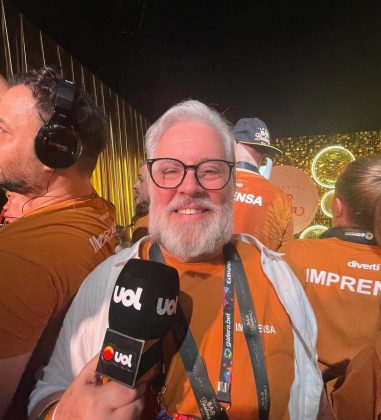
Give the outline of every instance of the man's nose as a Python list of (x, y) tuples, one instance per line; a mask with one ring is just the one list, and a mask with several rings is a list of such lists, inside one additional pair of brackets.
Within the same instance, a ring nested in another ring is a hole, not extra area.
[(206, 191), (202, 187), (198, 182), (196, 176), (196, 172), (193, 168), (188, 168), (185, 176), (181, 185), (177, 188), (178, 192), (182, 192), (191, 195)]

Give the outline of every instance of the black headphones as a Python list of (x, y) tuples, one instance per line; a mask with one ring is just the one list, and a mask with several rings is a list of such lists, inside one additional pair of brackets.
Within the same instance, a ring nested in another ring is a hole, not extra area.
[(37, 156), (42, 163), (51, 168), (67, 168), (73, 165), (78, 159), (82, 152), (82, 143), (77, 133), (72, 124), (72, 120), (71, 116), (73, 103), (79, 91), (73, 83), (65, 80), (59, 80), (57, 86), (57, 91), (53, 113), (49, 121), (40, 128), (35, 139), (35, 149)]

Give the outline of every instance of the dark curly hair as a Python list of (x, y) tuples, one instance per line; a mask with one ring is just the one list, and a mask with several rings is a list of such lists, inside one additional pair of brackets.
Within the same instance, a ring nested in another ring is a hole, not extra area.
[[(81, 141), (83, 148), (82, 154), (78, 162), (85, 171), (91, 174), (95, 167), (98, 156), (104, 149), (108, 140), (108, 128), (106, 117), (102, 111), (97, 108), (88, 94), (77, 86), (78, 92), (74, 100), (71, 115), (71, 121)], [(43, 120), (48, 121), (53, 114), (58, 82), (59, 80), (63, 80), (62, 73), (51, 67), (42, 67), (44, 68), (32, 70), (26, 73), (21, 73), (14, 76), (10, 82), (11, 86), (19, 85), (23, 84), (31, 89), (33, 96), (36, 100), (36, 106)]]

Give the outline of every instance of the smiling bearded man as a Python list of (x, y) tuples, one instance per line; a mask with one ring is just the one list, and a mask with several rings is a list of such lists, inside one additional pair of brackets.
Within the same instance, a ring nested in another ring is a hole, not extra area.
[[(122, 269), (131, 258), (153, 259), (175, 267), (179, 274), (181, 291), (178, 302), (176, 326), (163, 340), (163, 357), (166, 391), (160, 395), (160, 419), (185, 415), (190, 418), (227, 419), (226, 408), (230, 406), (229, 419), (261, 418), (286, 419), (316, 419), (322, 387), (315, 354), (316, 327), (314, 315), (299, 283), (280, 255), (269, 250), (250, 236), (231, 237), (234, 184), (234, 141), (229, 127), (219, 114), (198, 101), (187, 101), (170, 108), (148, 131), (146, 137), (147, 165), (149, 173), (150, 213), (150, 237), (143, 238), (130, 249), (125, 249), (102, 264), (90, 274), (73, 302), (45, 375), (32, 395), (30, 408), (36, 415), (51, 402), (58, 399), (57, 390), (64, 394), (55, 411), (55, 420), (72, 417), (113, 419), (139, 417), (143, 405), (139, 392), (123, 387), (115, 382), (99, 385), (94, 380), (94, 355), (101, 349), (104, 333), (108, 323), (108, 308), (114, 285)], [(156, 418), (147, 405), (142, 418)], [(152, 284), (157, 285), (160, 279), (152, 278)]]
[[(153, 198), (151, 209), (150, 233), (153, 242), (160, 244), (171, 254), (184, 261), (200, 261), (210, 258), (214, 254), (221, 251), (223, 245), (229, 241), (232, 231), (232, 210), (234, 191), (234, 183), (230, 182), (221, 193), (221, 190), (213, 191), (204, 189), (194, 177), (187, 174), (181, 184), (175, 189), (164, 190), (153, 183), (150, 184), (150, 194)], [(167, 131), (160, 140), (155, 155), (159, 158), (167, 156), (172, 149), (170, 156), (180, 161), (188, 156), (187, 163), (197, 164), (204, 161), (203, 165), (208, 170), (217, 170), (213, 165), (221, 162), (215, 161), (205, 162), (204, 156), (213, 156), (222, 159), (227, 157), (217, 133), (208, 125), (192, 122), (186, 122), (178, 124)], [(164, 168), (154, 170), (158, 164), (165, 165), (164, 170), (179, 171), (182, 177), (183, 166), (177, 162), (163, 159), (162, 161), (149, 160), (148, 163), (151, 176)], [(178, 137), (185, 146), (176, 147)], [(213, 153), (214, 144), (220, 145), (218, 152)], [(147, 142), (153, 134), (149, 130), (147, 136)], [(189, 139), (182, 133), (193, 133)], [(228, 165), (224, 165), (228, 174), (230, 169)], [(194, 158), (189, 159), (192, 149)]]

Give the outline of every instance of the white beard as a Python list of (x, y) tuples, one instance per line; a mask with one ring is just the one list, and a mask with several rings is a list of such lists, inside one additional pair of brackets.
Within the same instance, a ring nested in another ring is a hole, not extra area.
[[(214, 205), (208, 199), (202, 198), (186, 198), (170, 204), (164, 211), (156, 209), (151, 200), (149, 231), (152, 241), (163, 246), (167, 252), (182, 261), (201, 261), (212, 255), (230, 240), (232, 234), (233, 218), (233, 201), (229, 200), (225, 203), (221, 205)], [(174, 209), (181, 207), (185, 207), (191, 204), (196, 204), (199, 208), (209, 209), (208, 213), (208, 217), (189, 223), (175, 222), (169, 218)]]

